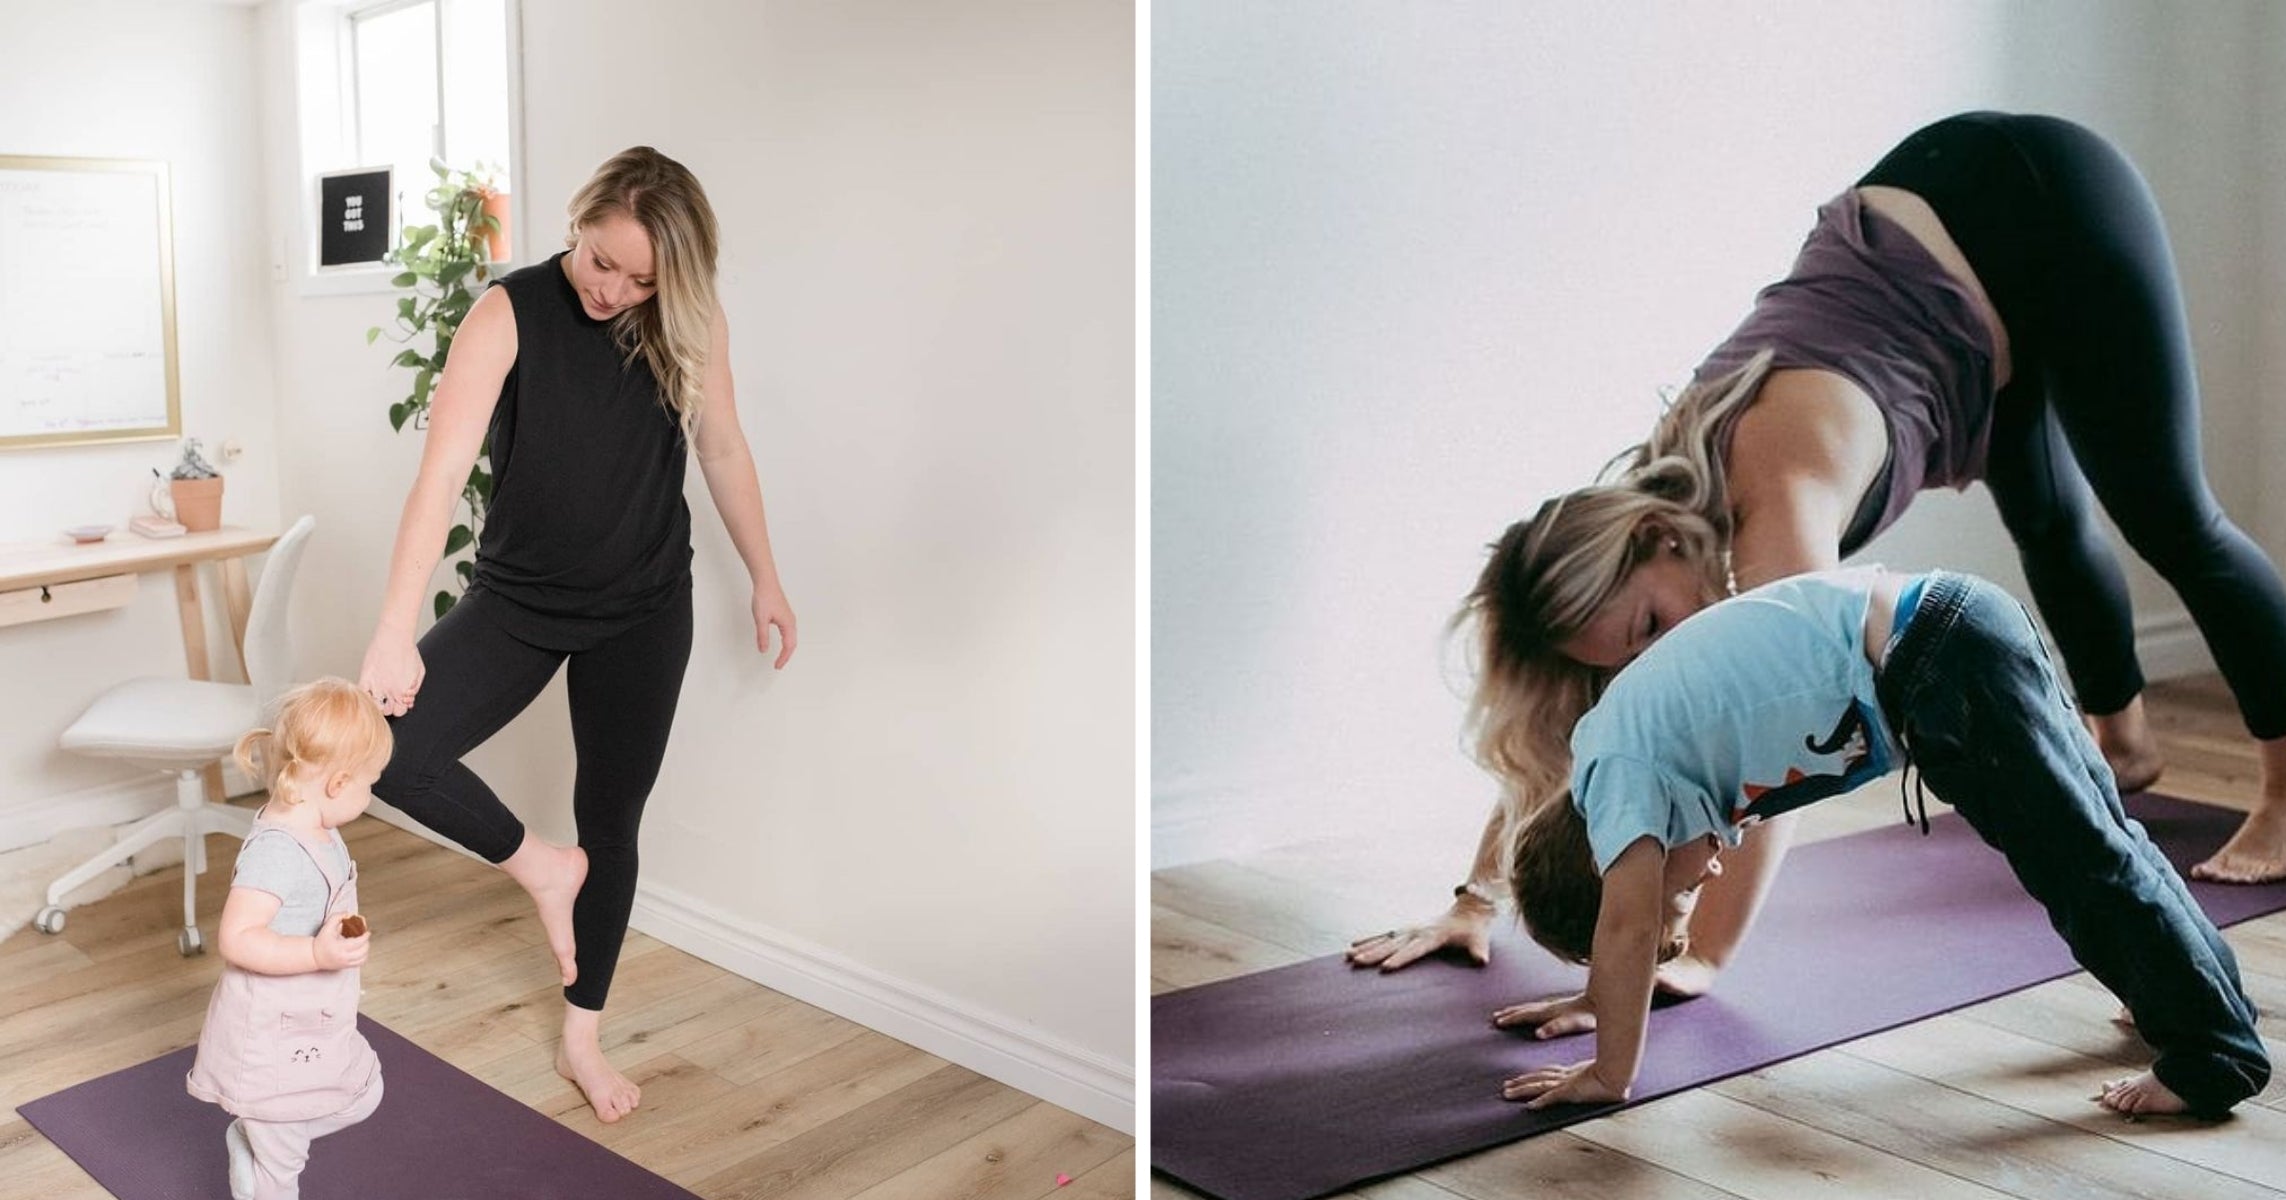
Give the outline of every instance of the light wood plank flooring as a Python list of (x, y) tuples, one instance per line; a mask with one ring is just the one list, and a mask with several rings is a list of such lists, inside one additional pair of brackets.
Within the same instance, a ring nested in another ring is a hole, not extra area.
[[(2099, 1082), (2147, 1063), (2141, 1044), (2109, 1021), (2117, 1004), (2081, 974), (1586, 1123), (1343, 1193), (1368, 1200), (1481, 1200), (1739, 1197), (1758, 1200), (1828, 1197), (1970, 1198), (2256, 1200), (2286, 1198), (2286, 1086), (2277, 1083), (2222, 1125), (2117, 1118), (2088, 1101)], [(1153, 873), (1151, 984), (1155, 993), (1337, 952), (1354, 936), (1408, 917), (1446, 892), (1473, 841), (1423, 843), (1396, 829), (1374, 845), (1303, 843), (1260, 854)], [(2253, 749), (2219, 680), (2209, 678), (2153, 687), (2148, 700), (2171, 761), (2161, 791), (2244, 809), (2253, 803), (2259, 778)], [(2227, 929), (2276, 1061), (2286, 1057), (2286, 913)], [(1893, 782), (1807, 809), (1806, 840), (1897, 821)], [(1153, 1176), (1153, 1200), (1195, 1195), (1171, 1180)]]
[[(452, 1063), (702, 1197), (1020, 1200), (1134, 1197), (1138, 1170), (1130, 1137), (718, 968), (639, 933), (630, 933), (605, 1017), (605, 1050), (644, 1090), (642, 1109), (616, 1125), (602, 1125), (551, 1065), (561, 997), (531, 904), (505, 875), (379, 821), (366, 818), (345, 829), (360, 870), (361, 901), (375, 931), (363, 1011)], [(182, 868), (145, 875), (116, 895), (72, 911), (59, 937), (23, 930), (0, 944), (0, 1198), (96, 1200), (109, 1195), (13, 1111), (18, 1104), (194, 1042), (221, 962), (214, 953), (186, 960), (176, 952)], [(201, 925), (211, 943), (236, 840), (218, 834), (208, 841), (210, 869), (200, 882)]]

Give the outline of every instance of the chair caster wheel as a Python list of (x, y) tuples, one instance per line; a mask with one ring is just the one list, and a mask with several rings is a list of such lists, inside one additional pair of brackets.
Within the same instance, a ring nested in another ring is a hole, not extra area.
[(66, 916), (65, 910), (60, 907), (51, 905), (41, 909), (34, 920), (34, 925), (40, 932), (51, 935), (60, 933), (65, 926)]
[(203, 943), (199, 931), (194, 927), (186, 927), (178, 937), (178, 948), (181, 954), (186, 957), (195, 956), (203, 953)]

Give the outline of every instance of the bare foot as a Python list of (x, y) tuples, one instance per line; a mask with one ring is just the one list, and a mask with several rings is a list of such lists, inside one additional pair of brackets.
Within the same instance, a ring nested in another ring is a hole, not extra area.
[(2188, 1107), (2186, 1103), (2157, 1079), (2151, 1072), (2147, 1071), (2131, 1078), (2106, 1081), (2095, 1100), (2105, 1107), (2129, 1116), (2184, 1113)]
[(615, 1123), (640, 1106), (641, 1089), (610, 1065), (598, 1047), (589, 1046), (574, 1052), (561, 1042), (554, 1061), (557, 1072), (580, 1087), (601, 1122)]
[(586, 852), (578, 846), (555, 846), (528, 834), (515, 853), (500, 865), (532, 895), (551, 951), (557, 959), (563, 984), (570, 986), (577, 976), (572, 908), (589, 869)]
[(2189, 875), (2195, 879), (2231, 883), (2260, 883), (2286, 878), (2286, 803), (2268, 802), (2249, 815), (2227, 843), (2211, 857), (2193, 867)]

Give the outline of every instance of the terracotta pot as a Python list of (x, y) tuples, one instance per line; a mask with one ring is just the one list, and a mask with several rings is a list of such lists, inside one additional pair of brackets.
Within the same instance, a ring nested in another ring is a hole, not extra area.
[(170, 479), (170, 492), (177, 520), (188, 531), (212, 531), (219, 527), (224, 481), (221, 476), (202, 479)]
[(488, 259), (493, 262), (505, 262), (511, 257), (509, 194), (505, 192), (492, 192), (483, 199), (481, 207), (482, 214), (496, 218), (500, 225), (497, 230), (485, 231), (484, 235), (488, 243)]

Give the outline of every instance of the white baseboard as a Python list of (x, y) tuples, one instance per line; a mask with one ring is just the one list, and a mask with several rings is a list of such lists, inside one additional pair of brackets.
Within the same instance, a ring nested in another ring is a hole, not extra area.
[(1134, 1068), (1021, 1027), (1017, 1023), (915, 983), (896, 979), (793, 936), (748, 923), (668, 886), (642, 883), (638, 889), (632, 926), (695, 956), (1132, 1136), (1136, 1127)]
[(1317, 819), (1308, 831), (1311, 838), (1373, 835), (1373, 824), (1354, 810), (1344, 810), (1352, 819), (1346, 822), (1322, 803), (1313, 807), (1308, 798), (1323, 795), (1323, 788), (1293, 784), (1280, 791), (1251, 786), (1153, 796), (1148, 869), (1156, 871), (1213, 860), (1249, 856), (1294, 843), (1298, 836), (1290, 814), (1297, 811), (1315, 812)]
[[(1028, 1033), (1009, 1021), (917, 984), (892, 978), (790, 935), (747, 923), (670, 887), (640, 882), (630, 927), (727, 970), (1131, 1135), (1135, 1132), (1134, 1069), (1046, 1036)], [(378, 800), (369, 812), (434, 843), (467, 852)]]
[[(169, 776), (154, 770), (146, 774), (65, 793), (42, 795), (0, 805), (0, 853), (46, 842), (73, 829), (125, 824), (154, 814), (176, 803), (175, 783)], [(228, 762), (224, 769), (225, 796), (238, 796), (260, 790)]]
[(1155, 871), (1218, 859), (1247, 856), (1294, 843), (1298, 836), (1294, 813), (1310, 813), (1309, 838), (1371, 837), (1382, 818), (1355, 804), (1327, 803), (1327, 796), (1344, 794), (1357, 783), (1352, 779), (1329, 779), (1297, 770), (1251, 771), (1217, 779), (1194, 772), (1171, 778), (1155, 774), (1151, 787), (1149, 869)]
[(2135, 632), (2137, 653), (2148, 680), (2167, 680), (2216, 672), (2216, 666), (2210, 650), (2187, 612), (2176, 610), (2136, 621)]

